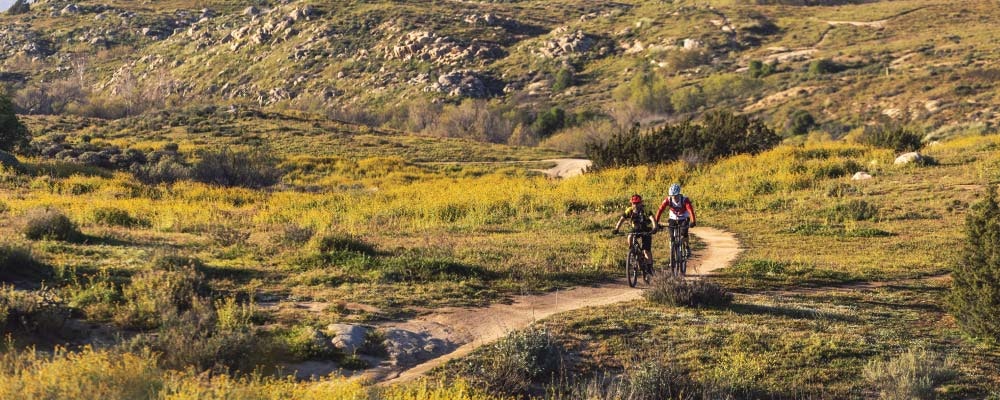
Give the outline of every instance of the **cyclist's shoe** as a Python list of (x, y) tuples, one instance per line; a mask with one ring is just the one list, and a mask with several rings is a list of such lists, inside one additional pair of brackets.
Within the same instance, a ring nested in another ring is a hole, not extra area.
[(686, 258), (690, 258), (691, 256), (691, 249), (688, 247), (686, 247), (685, 250), (685, 256)]

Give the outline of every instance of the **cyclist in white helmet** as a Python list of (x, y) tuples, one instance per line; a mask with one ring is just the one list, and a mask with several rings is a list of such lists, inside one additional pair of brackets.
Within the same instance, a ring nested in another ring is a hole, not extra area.
[(677, 182), (670, 186), (667, 197), (663, 200), (654, 218), (658, 227), (662, 213), (669, 208), (668, 219), (668, 227), (672, 238), (676, 229), (681, 229), (681, 234), (684, 239), (688, 253), (687, 256), (690, 257), (690, 248), (688, 232), (688, 227), (696, 227), (696, 218), (693, 205), (690, 199), (681, 194), (681, 187)]

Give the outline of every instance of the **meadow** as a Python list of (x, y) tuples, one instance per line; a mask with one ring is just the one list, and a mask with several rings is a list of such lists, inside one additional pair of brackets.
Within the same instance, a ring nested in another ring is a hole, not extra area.
[[(676, 163), (605, 170), (559, 181), (528, 170), (532, 164), (428, 164), (411, 161), (388, 146), (373, 157), (305, 156), (293, 150), (318, 141), (316, 137), (288, 135), (286, 145), (274, 148), (285, 174), (280, 184), (268, 189), (227, 188), (183, 180), (172, 184), (144, 185), (129, 174), (41, 158), (23, 160), (24, 171), (6, 170), (0, 178), (4, 271), (17, 260), (35, 272), (15, 274), (3, 290), (8, 334), (2, 390), (72, 397), (88, 388), (101, 388), (102, 398), (240, 398), (251, 391), (263, 398), (469, 398), (528, 394), (554, 397), (592, 381), (553, 382), (542, 376), (522, 392), (496, 391), (476, 380), (481, 378), (452, 364), (427, 383), (384, 390), (337, 378), (304, 383), (270, 377), (285, 362), (332, 358), (351, 370), (366, 366), (357, 354), (331, 354), (310, 346), (309, 333), (335, 322), (376, 323), (424, 314), (442, 306), (479, 306), (526, 294), (619, 279), (622, 244), (607, 233), (633, 192), (657, 199), (671, 182), (680, 182), (697, 206), (701, 223), (736, 232), (746, 250), (740, 260), (714, 279), (738, 294), (732, 305), (719, 309), (674, 308), (646, 301), (560, 315), (539, 323), (573, 359), (561, 368), (588, 379), (629, 370), (637, 345), (658, 350), (698, 392), (741, 397), (870, 397), (878, 388), (861, 376), (867, 365), (920, 347), (947, 354), (958, 371), (935, 392), (946, 397), (984, 396), (997, 389), (1000, 358), (995, 348), (981, 346), (962, 336), (942, 308), (946, 274), (962, 241), (963, 212), (983, 193), (984, 184), (1000, 181), (996, 136), (970, 136), (928, 145), (923, 151), (935, 161), (927, 165), (894, 166), (895, 152), (842, 142), (791, 143), (757, 155), (740, 155), (709, 164)], [(36, 239), (24, 237), (25, 225), (37, 210), (57, 210), (71, 221), (73, 236)], [(537, 150), (509, 148), (513, 159), (536, 160)], [(192, 153), (202, 144), (183, 135), (171, 137)], [(55, 380), (48, 371), (68, 369), (90, 371)], [(851, 182), (851, 174), (866, 169), (875, 179)], [(162, 147), (158, 140), (128, 146)], [(235, 377), (199, 371), (235, 371)], [(127, 140), (110, 136), (94, 142)], [(653, 253), (664, 254), (662, 242)]]

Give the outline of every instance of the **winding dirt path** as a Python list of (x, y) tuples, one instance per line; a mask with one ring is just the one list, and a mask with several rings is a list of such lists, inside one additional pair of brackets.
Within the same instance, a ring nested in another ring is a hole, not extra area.
[[(641, 299), (642, 290), (628, 287), (624, 282), (588, 287), (581, 287), (535, 296), (516, 296), (511, 304), (497, 304), (482, 308), (446, 308), (424, 317), (400, 323), (389, 324), (382, 327), (401, 329), (460, 344), (454, 351), (441, 354), (435, 358), (413, 365), (386, 365), (364, 372), (363, 378), (386, 384), (410, 381), (451, 360), (467, 355), (477, 348), (499, 339), (514, 330), (525, 328), (535, 321), (563, 312)], [(692, 277), (703, 277), (729, 265), (739, 254), (741, 250), (738, 240), (730, 232), (708, 227), (697, 227), (690, 231), (707, 244), (707, 248), (698, 252), (691, 260)]]

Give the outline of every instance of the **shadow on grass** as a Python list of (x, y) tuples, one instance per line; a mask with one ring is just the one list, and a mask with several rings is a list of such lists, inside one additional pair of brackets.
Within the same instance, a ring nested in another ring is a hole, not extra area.
[(727, 308), (734, 313), (745, 315), (758, 315), (782, 317), (797, 319), (806, 319), (811, 320), (822, 319), (839, 321), (844, 322), (857, 322), (860, 320), (856, 317), (837, 313), (833, 313), (810, 309), (793, 307), (760, 305), (756, 304), (734, 304)]

